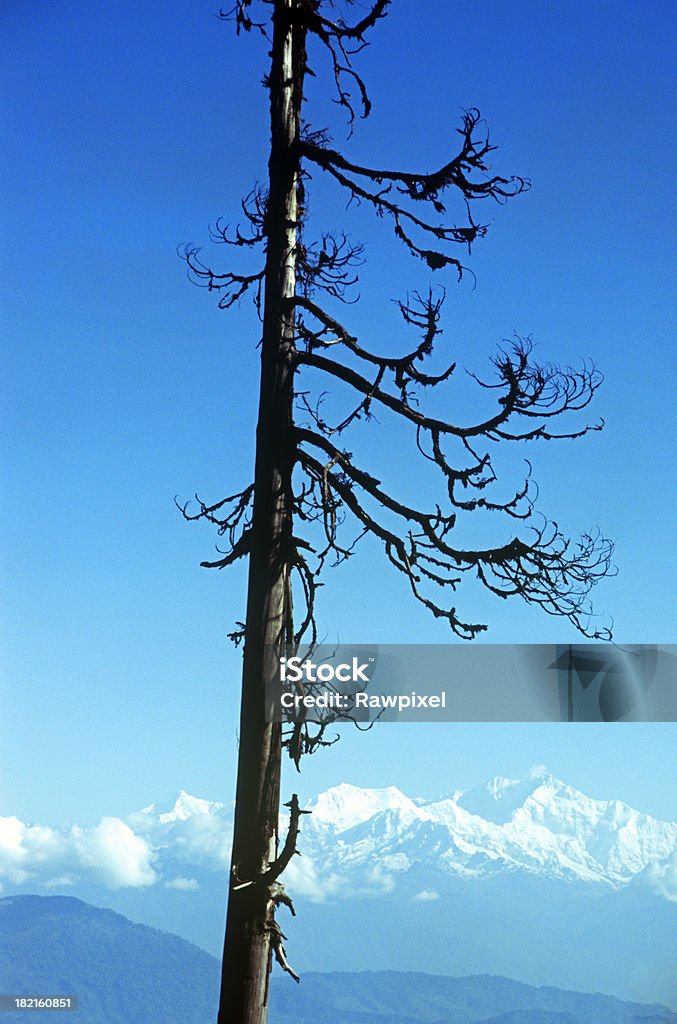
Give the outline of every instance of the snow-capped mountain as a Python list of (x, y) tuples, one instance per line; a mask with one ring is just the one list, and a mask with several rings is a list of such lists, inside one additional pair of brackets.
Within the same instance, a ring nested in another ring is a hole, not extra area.
[[(618, 889), (640, 878), (667, 899), (677, 899), (677, 824), (659, 821), (618, 801), (596, 801), (544, 772), (522, 781), (497, 777), (477, 788), (434, 801), (414, 800), (395, 787), (368, 789), (342, 784), (325, 791), (306, 807), (313, 813), (302, 820), (301, 856), (287, 868), (288, 889), (314, 900), (384, 893), (416, 884), (422, 892), (440, 892), (448, 878), (473, 879), (512, 873), (582, 882)], [(0, 819), (0, 882), (35, 883), (51, 887), (94, 879), (110, 888), (145, 887), (159, 883), (170, 888), (197, 889), (198, 875), (227, 872), (232, 838), (232, 810), (225, 805), (181, 793), (169, 804), (152, 804), (122, 820), (105, 817), (97, 828), (51, 829), (10, 818)]]
[(201, 870), (223, 872), (228, 868), (232, 844), (232, 811), (227, 805), (194, 797), (181, 790), (174, 801), (164, 804), (152, 804), (128, 817), (127, 822), (148, 845), (162, 869), (164, 884), (170, 887), (187, 889), (198, 887), (192, 875)]
[(210, 814), (224, 810), (226, 805), (194, 797), (182, 790), (173, 802), (165, 804), (153, 803), (131, 817), (143, 820), (140, 816), (146, 816), (150, 819), (155, 816), (161, 824), (165, 824), (176, 821), (185, 821), (197, 815), (204, 814)]
[[(306, 807), (313, 813), (302, 820), (301, 857), (292, 860), (286, 879), (291, 892), (321, 901), (327, 898), (392, 892), (401, 885), (424, 885), (424, 891), (438, 891), (446, 878), (479, 878), (512, 872), (620, 888), (641, 877), (668, 898), (677, 898), (669, 888), (677, 858), (677, 824), (659, 821), (620, 802), (594, 800), (547, 773), (539, 773), (523, 781), (497, 777), (470, 791), (457, 791), (447, 798), (427, 802), (410, 798), (395, 787), (370, 790), (343, 783), (322, 793)], [(198, 799), (182, 792), (171, 805), (152, 805), (128, 817), (127, 823), (155, 854), (155, 867), (170, 885), (172, 870), (182, 879), (194, 869), (223, 871), (227, 867), (232, 836), (232, 814), (225, 805)], [(287, 825), (281, 820), (281, 835)]]
[(510, 870), (622, 888), (644, 872), (660, 873), (674, 859), (677, 863), (677, 824), (661, 822), (618, 801), (599, 801), (588, 797), (545, 772), (523, 781), (496, 778), (475, 789), (432, 802), (413, 800), (394, 787), (370, 791), (343, 784), (321, 794), (309, 808), (314, 814), (303, 822), (302, 858), (291, 863), (289, 885), (317, 898), (339, 892), (390, 891), (410, 874), (434, 876), (438, 889), (445, 876), (476, 878)]

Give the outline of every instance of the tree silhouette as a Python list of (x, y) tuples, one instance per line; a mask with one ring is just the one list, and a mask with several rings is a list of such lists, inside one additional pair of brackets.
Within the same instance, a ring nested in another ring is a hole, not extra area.
[[(318, 580), (326, 567), (351, 557), (360, 538), (368, 534), (380, 540), (390, 563), (403, 574), (415, 598), (463, 639), (474, 639), (487, 625), (466, 620), (457, 609), (456, 593), (465, 578), (473, 577), (503, 599), (514, 595), (568, 620), (587, 637), (608, 637), (608, 629), (591, 627), (590, 589), (610, 568), (611, 544), (599, 535), (587, 535), (574, 544), (534, 510), (529, 478), (507, 498), (496, 497), (491, 453), (494, 443), (579, 437), (602, 424), (560, 431), (550, 425), (565, 413), (586, 408), (602, 379), (594, 366), (560, 367), (535, 360), (529, 340), (516, 339), (494, 355), (492, 379), (475, 378), (478, 387), (494, 394), (492, 413), (473, 423), (456, 423), (426, 414), (421, 405), (426, 392), (448, 384), (457, 368), (454, 362), (439, 373), (424, 372), (440, 333), (445, 290), (433, 287), (398, 301), (404, 329), (417, 333), (417, 341), (401, 342), (401, 354), (377, 354), (323, 305), (348, 299), (363, 253), (342, 231), (309, 238), (305, 196), (314, 177), (326, 174), (347, 197), (385, 220), (409, 252), (435, 271), (451, 270), (459, 280), (467, 270), (459, 256), (488, 230), (474, 215), (478, 201), (504, 202), (529, 188), (525, 178), (493, 175), (487, 160), (493, 148), (478, 109), (467, 110), (458, 129), (459, 145), (445, 166), (428, 173), (362, 166), (333, 148), (327, 130), (310, 128), (302, 119), (309, 36), (326, 53), (335, 96), (351, 124), (371, 111), (367, 89), (352, 61), (365, 44), (365, 34), (385, 15), (390, 0), (378, 0), (353, 24), (340, 15), (333, 0), (241, 0), (221, 18), (233, 20), (238, 33), (256, 31), (271, 39), (271, 63), (264, 84), (270, 95), (271, 131), (268, 186), (258, 186), (242, 201), (247, 230), (216, 223), (211, 238), (236, 248), (260, 249), (266, 258), (252, 274), (213, 270), (192, 245), (182, 251), (193, 280), (218, 294), (224, 310), (250, 293), (262, 320), (260, 399), (254, 482), (217, 503), (181, 506), (186, 519), (211, 521), (225, 542), (218, 559), (202, 564), (221, 569), (244, 557), (250, 560), (246, 619), (231, 636), (244, 644), (240, 738), (233, 849), (219, 1017), (220, 1024), (262, 1024), (267, 1018), (268, 980), (273, 956), (291, 974), (275, 912), (281, 904), (294, 911), (279, 878), (295, 852), (301, 812), (296, 795), (290, 800), (290, 831), (278, 850), (281, 756), (285, 746), (297, 768), (301, 756), (326, 743), (326, 724), (301, 721), (287, 727), (265, 720), (265, 681), (274, 678), (283, 645), (316, 641), (315, 603)], [(440, 470), (446, 497), (431, 510), (420, 510), (394, 494), (360, 464), (343, 444), (343, 435), (380, 407), (408, 425), (420, 455)], [(482, 510), (514, 521), (514, 529), (496, 545), (472, 551), (453, 543), (457, 518)], [(312, 399), (307, 370), (324, 375), (350, 402), (336, 421), (324, 414), (321, 396)], [(466, 215), (464, 224), (447, 223), (446, 196), (460, 197)], [(349, 520), (357, 527), (345, 538)]]

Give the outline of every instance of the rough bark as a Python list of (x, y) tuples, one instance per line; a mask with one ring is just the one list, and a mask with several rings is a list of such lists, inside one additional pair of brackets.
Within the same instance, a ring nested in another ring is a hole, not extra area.
[(299, 119), (302, 96), (305, 40), (303, 29), (293, 21), (298, 0), (279, 0), (275, 8), (270, 88), (272, 145), (269, 166), (269, 198), (266, 216), (267, 251), (265, 277), (260, 396), (244, 657), (237, 789), (232, 863), (218, 1024), (266, 1024), (269, 970), (277, 936), (273, 913), (279, 894), (266, 875), (277, 854), (277, 834), (280, 800), (281, 726), (265, 722), (264, 681), (274, 674), (276, 649), (292, 638), (292, 616), (288, 553), (291, 536), (291, 476), (295, 452), (292, 420), (294, 312), (289, 300), (295, 294), (299, 171)]

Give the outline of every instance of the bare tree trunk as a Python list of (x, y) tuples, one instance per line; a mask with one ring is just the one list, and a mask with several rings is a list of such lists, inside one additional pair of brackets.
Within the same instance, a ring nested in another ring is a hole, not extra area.
[(293, 19), (298, 0), (278, 0), (275, 9), (270, 87), (272, 144), (269, 165), (269, 197), (266, 220), (267, 244), (259, 417), (257, 431), (254, 505), (249, 573), (233, 851), (218, 1024), (264, 1024), (267, 1019), (268, 981), (272, 959), (271, 930), (274, 909), (269, 886), (257, 881), (276, 856), (280, 798), (281, 726), (264, 721), (264, 682), (275, 674), (277, 649), (292, 638), (292, 614), (288, 559), (292, 530), (291, 475), (295, 454), (292, 432), (293, 371), (290, 358), (294, 332), (294, 315), (288, 299), (295, 294), (296, 264), (299, 117), (302, 99), (305, 34)]

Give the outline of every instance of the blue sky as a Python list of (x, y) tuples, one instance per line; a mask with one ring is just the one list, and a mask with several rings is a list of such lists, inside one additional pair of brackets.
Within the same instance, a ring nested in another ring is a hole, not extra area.
[[(245, 484), (251, 473), (257, 390), (257, 321), (248, 303), (227, 315), (185, 279), (176, 244), (206, 241), (208, 223), (237, 217), (239, 199), (266, 170), (267, 99), (259, 84), (267, 50), (259, 38), (236, 38), (206, 4), (177, 0), (97, 6), (73, 1), (40, 9), (15, 2), (4, 5), (3, 153), (3, 501), (1, 525), (4, 568), (0, 811), (53, 821), (127, 812), (182, 788), (213, 799), (229, 799), (233, 784), (239, 661), (224, 637), (245, 606), (245, 572), (207, 573), (198, 563), (213, 552), (214, 535), (180, 521), (172, 497), (219, 497)], [(674, 225), (671, 221), (674, 5), (670, 3), (486, 3), (453, 7), (434, 0), (397, 0), (360, 60), (375, 109), (348, 144), (339, 111), (321, 98), (326, 78), (311, 81), (309, 117), (332, 123), (337, 145), (361, 160), (433, 168), (447, 157), (461, 108), (478, 105), (491, 126), (497, 168), (532, 178), (532, 192), (488, 213), (495, 222), (470, 259), (478, 287), (448, 281), (446, 340), (463, 364), (480, 372), (502, 338), (531, 333), (543, 358), (571, 362), (590, 356), (606, 375), (591, 414), (607, 419), (604, 433), (531, 451), (544, 509), (572, 535), (598, 523), (617, 542), (618, 577), (599, 586), (595, 604), (615, 619), (616, 635), (627, 642), (674, 642), (674, 296), (670, 274)], [(499, 772), (521, 774), (540, 762), (595, 795), (618, 797), (674, 819), (674, 726), (605, 727), (425, 726), (349, 737), (306, 770), (305, 791), (343, 780), (435, 795)], [(376, 546), (366, 542), (353, 562), (328, 577), (318, 612), (328, 636), (356, 642), (445, 642), (445, 628), (413, 604)], [(386, 339), (394, 316), (388, 300), (428, 283), (422, 268), (393, 244), (385, 227), (358, 210), (349, 223), (368, 251), (360, 306), (347, 312), (371, 338)], [(464, 610), (489, 620), (491, 642), (575, 640), (570, 628), (526, 607), (468, 594)], [(407, 442), (377, 429), (360, 440), (367, 458), (400, 474)], [(320, 181), (311, 198), (315, 217), (336, 228), (349, 215)], [(419, 487), (418, 469), (406, 461), (409, 485)]]

